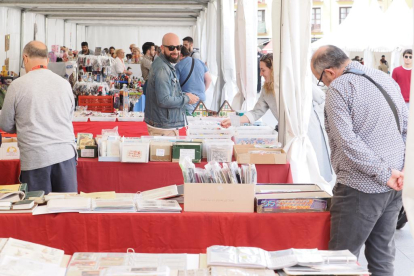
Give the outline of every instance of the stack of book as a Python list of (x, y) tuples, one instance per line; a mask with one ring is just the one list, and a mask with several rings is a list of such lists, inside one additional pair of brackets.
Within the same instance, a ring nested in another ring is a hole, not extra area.
[(27, 192), (27, 184), (23, 183), (22, 184), (4, 185), (0, 185), (0, 213), (31, 213), (38, 204), (44, 202), (43, 196), (45, 191), (39, 191)]
[(91, 210), (91, 199), (89, 198), (85, 198), (77, 197), (79, 198), (59, 199), (52, 199), (48, 201), (47, 205), (47, 209), (49, 213), (75, 212), (86, 212)]
[(176, 200), (150, 200), (138, 199), (136, 203), (138, 212), (155, 213), (180, 213), (182, 210), (181, 206), (180, 206)]

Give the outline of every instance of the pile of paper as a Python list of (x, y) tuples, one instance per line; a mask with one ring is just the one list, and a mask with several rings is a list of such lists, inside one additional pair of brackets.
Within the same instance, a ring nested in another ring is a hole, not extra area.
[[(0, 256), (0, 275), (15, 276), (19, 276), (23, 275), (28, 276), (64, 276), (66, 269), (60, 266), (64, 257), (64, 251), (57, 249), (15, 239), (9, 238), (2, 249), (0, 248), (1, 251)], [(3, 239), (0, 244), (5, 243)]]
[(136, 203), (138, 212), (157, 213), (179, 213), (183, 210), (182, 209), (176, 200), (150, 200), (138, 199)]
[(259, 248), (249, 247), (212, 246), (207, 249), (207, 264), (210, 266), (222, 266), (248, 268), (267, 268), (272, 270), (283, 269), (289, 275), (315, 275), (317, 274), (306, 274), (318, 272), (317, 275), (338, 275), (336, 274), (344, 275), (343, 272), (350, 275), (359, 275), (368, 274), (367, 270), (357, 264), (357, 257), (347, 250), (339, 251), (320, 251), (316, 249), (291, 249), (279, 251), (269, 252)]
[(97, 212), (105, 212), (114, 213), (118, 212), (122, 213), (129, 212), (136, 212), (136, 210), (135, 203), (133, 199), (123, 198), (116, 198), (114, 199), (96, 199), (92, 201), (92, 211)]
[(51, 213), (74, 212), (81, 212), (90, 211), (91, 209), (91, 198), (86, 198), (78, 197), (76, 198), (54, 199), (49, 200), (47, 204), (47, 208), (50, 214)]

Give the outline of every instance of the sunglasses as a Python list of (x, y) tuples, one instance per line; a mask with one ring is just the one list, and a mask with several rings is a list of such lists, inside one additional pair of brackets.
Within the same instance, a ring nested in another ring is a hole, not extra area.
[(170, 51), (174, 51), (174, 49), (178, 49), (176, 50), (180, 51), (182, 47), (182, 45), (175, 45), (177, 46), (171, 45), (162, 45), (165, 47)]
[(404, 56), (404, 58), (409, 59), (407, 58), (412, 59), (412, 56)]

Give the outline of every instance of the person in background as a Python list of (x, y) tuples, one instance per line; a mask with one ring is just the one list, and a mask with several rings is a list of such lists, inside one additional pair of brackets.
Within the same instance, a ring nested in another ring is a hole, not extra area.
[(133, 49), (132, 47), (132, 63), (139, 64), (141, 61), (141, 52), (139, 48), (138, 47), (134, 47)]
[(21, 173), (20, 181), (28, 184), (29, 191), (44, 190), (46, 195), (51, 192), (77, 192), (76, 146), (72, 120), (75, 104), (72, 90), (69, 82), (47, 69), (48, 63), (48, 51), (46, 45), (38, 41), (31, 41), (24, 47), (22, 55), (26, 74), (12, 82), (8, 88), (0, 118), (0, 128), (9, 133), (16, 133), (20, 150)]
[(358, 61), (359, 62), (360, 61), (360, 57), (359, 56), (355, 56), (355, 58), (351, 60), (354, 61)]
[(109, 49), (109, 56), (112, 56), (110, 57), (116, 58), (115, 51), (115, 49), (112, 45)]
[(381, 59), (386, 66), (389, 67), (388, 63), (385, 59), (385, 55), (382, 55)]
[(116, 55), (114, 67), (115, 71), (116, 74), (120, 74), (131, 75), (132, 73), (132, 72), (127, 70), (124, 62), (125, 54), (125, 53), (122, 49), (118, 49), (115, 51), (115, 55)]
[(364, 65), (364, 59), (362, 57), (359, 62), (363, 65)]
[(149, 72), (151, 68), (151, 66), (155, 56), (155, 44), (152, 42), (145, 42), (142, 47), (144, 56), (141, 62), (141, 66), (142, 76), (145, 81), (147, 81), (149, 76)]
[(384, 72), (385, 73), (389, 74), (388, 67), (385, 63), (386, 63), (386, 61), (382, 59), (380, 61), (380, 66), (379, 64), (378, 69)]
[[(322, 83), (327, 86), (325, 109), (325, 125), (330, 144), (332, 165), (337, 176), (331, 206), (331, 229), (329, 250), (350, 250), (357, 258), (364, 243), (369, 272), (373, 275), (394, 275), (395, 245), (394, 238), (397, 222), (397, 218), (402, 206), (401, 193), (404, 183), (405, 144), (407, 135), (408, 111), (397, 85), (388, 75), (350, 60), (344, 52), (336, 46), (330, 45), (319, 48), (314, 54), (311, 61), (311, 69), (314, 76), (319, 80), (318, 85)], [(397, 112), (397, 117), (394, 116), (393, 107)], [(371, 78), (375, 84), (364, 76)], [(383, 93), (377, 85), (383, 88)], [(390, 104), (385, 98), (390, 98)]]
[(126, 59), (128, 64), (132, 63), (132, 54), (126, 54)]
[(398, 84), (401, 90), (401, 93), (406, 103), (408, 109), (409, 107), (410, 92), (411, 82), (412, 60), (413, 55), (412, 54), (412, 49), (408, 49), (403, 52), (403, 60), (404, 64), (401, 66), (394, 69), (392, 73), (392, 77)]
[[(211, 83), (211, 77), (205, 64), (201, 60), (190, 57), (189, 51), (185, 47), (181, 47), (181, 60), (175, 67), (178, 79), (180, 83), (182, 91), (191, 93), (199, 97), (200, 100), (205, 101), (206, 97), (205, 93), (209, 87)], [(198, 102), (191, 104), (187, 104), (186, 109), (189, 114), (192, 114)], [(194, 68), (191, 70), (192, 66)]]
[(110, 54), (109, 53), (109, 49), (108, 48), (104, 48), (103, 50), (103, 54), (106, 55)]
[(82, 51), (79, 52), (79, 55), (93, 55), (94, 53), (93, 51), (88, 48), (88, 44), (87, 42), (83, 42), (81, 43)]
[[(248, 123), (252, 124), (259, 119), (270, 109), (275, 118), (279, 120), (278, 108), (276, 102), (274, 87), (273, 64), (273, 54), (269, 53), (262, 56), (260, 60), (260, 64), (261, 76), (264, 76), (265, 82), (262, 88), (261, 94), (256, 104), (252, 110), (248, 112), (240, 118), (240, 124)], [(231, 124), (230, 119), (226, 119), (221, 122), (222, 127), (228, 128)]]
[(180, 39), (176, 34), (168, 33), (162, 38), (162, 54), (153, 63), (149, 75), (146, 96), (144, 121), (147, 124), (149, 135), (154, 136), (178, 136), (178, 130), (185, 126), (185, 104), (195, 104), (199, 99), (197, 96), (190, 93), (183, 93), (178, 80), (174, 66), (179, 60), (179, 51), (181, 50)]
[(201, 59), (200, 54), (199, 52), (194, 51), (193, 44), (193, 39), (190, 37), (188, 36), (183, 39), (183, 46), (189, 51), (190, 55), (190, 57), (196, 58), (197, 59)]
[(160, 56), (162, 52), (161, 53), (161, 48), (159, 46), (155, 45), (155, 51), (154, 60)]
[(137, 46), (135, 44), (131, 44), (129, 47), (131, 56), (132, 54), (132, 49)]

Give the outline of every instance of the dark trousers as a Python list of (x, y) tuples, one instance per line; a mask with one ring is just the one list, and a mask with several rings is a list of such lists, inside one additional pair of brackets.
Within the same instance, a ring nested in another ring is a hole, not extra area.
[(71, 159), (46, 167), (33, 170), (26, 171), (22, 171), (20, 177), (20, 182), (28, 184), (28, 190), (31, 191), (44, 190), (46, 195), (51, 192), (77, 192), (77, 181), (76, 158), (74, 157)]
[(349, 250), (358, 257), (363, 244), (365, 244), (365, 255), (368, 262), (368, 268), (373, 276), (392, 276), (394, 271), (395, 247), (394, 235), (396, 230), (396, 226), (398, 214), (402, 206), (402, 193), (394, 190), (386, 193), (376, 194), (367, 194), (341, 184), (337, 184), (334, 190), (334, 195), (332, 199), (331, 214), (331, 238), (329, 244), (329, 250)]

